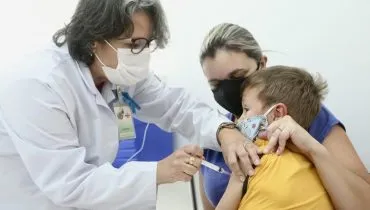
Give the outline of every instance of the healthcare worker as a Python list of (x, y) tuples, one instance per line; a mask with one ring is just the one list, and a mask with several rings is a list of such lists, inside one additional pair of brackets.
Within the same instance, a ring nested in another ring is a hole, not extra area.
[(119, 138), (129, 138), (133, 133), (132, 119), (122, 112), (129, 110), (136, 113), (139, 119), (155, 123), (164, 129), (180, 133), (203, 147), (220, 151), (221, 148), (235, 173), (239, 173), (242, 180), (246, 169), (238, 166), (248, 162), (250, 158), (243, 147), (245, 139), (226, 118), (203, 103), (199, 102), (182, 89), (166, 87), (149, 69), (150, 52), (157, 47), (164, 47), (168, 38), (168, 30), (163, 10), (159, 2), (154, 0), (80, 0), (71, 22), (53, 36), (54, 42), (44, 49), (22, 59), (10, 68), (0, 87), (0, 209), (13, 210), (43, 210), (102, 209), (106, 210), (125, 209), (155, 209), (157, 185), (179, 181), (188, 181), (199, 169), (202, 150), (197, 146), (185, 146), (160, 162), (131, 162), (118, 169), (113, 168), (111, 164), (117, 152)]

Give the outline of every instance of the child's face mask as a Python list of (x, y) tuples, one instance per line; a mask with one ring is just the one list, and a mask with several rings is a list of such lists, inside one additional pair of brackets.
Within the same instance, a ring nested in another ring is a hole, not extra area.
[(258, 115), (242, 120), (237, 123), (237, 127), (243, 135), (245, 135), (249, 140), (254, 141), (257, 136), (258, 136), (259, 132), (264, 130), (268, 127), (268, 123), (267, 116), (276, 106), (277, 105), (273, 105), (272, 107), (268, 109), (266, 113), (262, 115)]

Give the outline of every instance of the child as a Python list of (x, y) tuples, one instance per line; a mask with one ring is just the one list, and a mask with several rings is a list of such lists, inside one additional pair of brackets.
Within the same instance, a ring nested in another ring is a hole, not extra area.
[[(249, 178), (244, 185), (247, 188), (243, 190), (243, 184), (238, 177), (232, 174), (226, 191), (216, 209), (222, 209), (226, 210), (237, 209), (241, 210), (252, 209), (264, 210), (293, 209), (317, 209), (322, 210), (333, 209), (330, 199), (322, 184), (313, 164), (301, 154), (286, 150), (279, 156), (274, 153), (262, 156), (261, 163), (256, 169), (255, 175)], [(259, 126), (266, 126), (272, 122), (286, 115), (290, 115), (298, 124), (307, 129), (319, 111), (321, 102), (326, 92), (327, 85), (326, 82), (319, 79), (315, 79), (307, 72), (298, 68), (283, 66), (275, 66), (255, 73), (245, 80), (242, 89), (242, 98), (243, 114), (238, 121), (238, 126), (244, 134), (250, 138), (254, 139), (257, 134), (253, 131)], [(256, 139), (255, 143), (261, 148), (267, 145), (268, 141), (260, 139)], [(243, 194), (242, 195), (242, 191), (247, 191)]]

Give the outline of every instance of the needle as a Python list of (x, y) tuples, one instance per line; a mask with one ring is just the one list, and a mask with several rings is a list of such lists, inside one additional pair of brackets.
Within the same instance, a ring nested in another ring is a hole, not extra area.
[(202, 165), (215, 171), (220, 173), (230, 175), (230, 173), (224, 169), (216, 165), (204, 160), (202, 160), (201, 165)]

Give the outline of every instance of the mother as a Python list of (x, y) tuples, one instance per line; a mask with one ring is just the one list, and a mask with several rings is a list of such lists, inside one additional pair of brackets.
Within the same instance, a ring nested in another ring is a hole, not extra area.
[[(369, 205), (370, 181), (366, 169), (357, 154), (346, 133), (343, 124), (323, 105), (320, 112), (310, 127), (308, 131), (313, 138), (302, 139), (293, 135), (295, 122), (289, 117), (281, 119), (278, 123), (289, 130), (284, 130), (285, 136), (289, 136), (299, 149), (304, 150), (310, 149), (309, 155), (311, 160), (317, 168), (320, 177), (334, 204), (337, 209), (361, 209)], [(260, 46), (249, 31), (235, 24), (224, 23), (213, 28), (205, 38), (201, 51), (200, 60), (204, 73), (208, 80), (216, 101), (223, 107), (231, 113), (229, 117), (234, 120), (242, 113), (240, 88), (243, 78), (258, 70), (264, 69), (267, 62), (267, 57), (263, 55)], [(214, 209), (224, 192), (229, 179), (227, 175), (220, 174), (203, 167), (200, 181), (203, 203), (206, 210)], [(222, 153), (211, 150), (205, 150), (204, 155), (207, 160), (223, 167), (227, 168)], [(283, 138), (278, 129), (270, 130), (271, 145), (277, 143), (280, 135), (279, 150), (284, 149), (287, 138)], [(248, 153), (255, 153), (253, 145), (248, 144), (245, 148)], [(259, 164), (259, 159), (250, 159), (251, 163)], [(311, 148), (306, 148), (318, 142), (322, 144)], [(308, 142), (311, 144), (298, 145), (300, 141)], [(250, 174), (255, 173), (250, 169)]]

